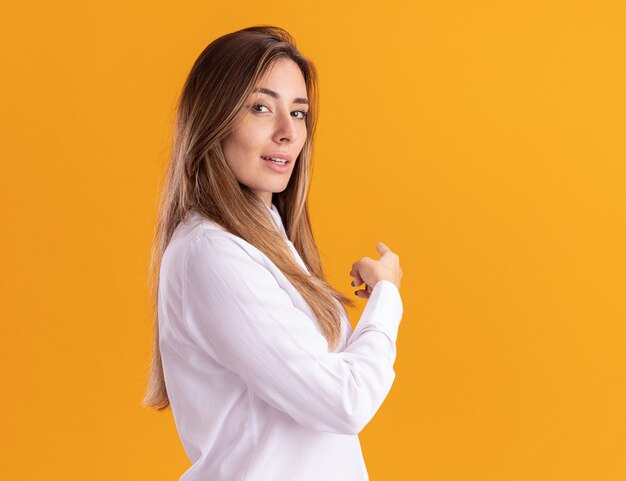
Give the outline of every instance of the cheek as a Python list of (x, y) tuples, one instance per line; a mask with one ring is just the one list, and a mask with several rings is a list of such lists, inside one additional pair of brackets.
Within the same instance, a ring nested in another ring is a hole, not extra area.
[(225, 158), (227, 164), (232, 168), (232, 164), (233, 160), (236, 156), (235, 147), (237, 143), (233, 142), (232, 133), (231, 136), (225, 138), (222, 142), (222, 151)]
[(233, 147), (233, 150), (237, 151), (241, 154), (249, 156), (262, 149), (263, 145), (267, 143), (262, 140), (268, 137), (267, 136), (263, 129), (248, 124), (234, 135), (231, 143)]
[(305, 127), (302, 130), (300, 137), (299, 135), (300, 143), (300, 149), (302, 148), (305, 143), (308, 136), (308, 132), (305, 125)]
[(248, 153), (249, 148), (246, 142), (246, 137), (238, 133), (232, 133), (231, 135), (224, 139), (222, 146), (224, 155), (228, 164), (231, 168), (235, 168), (243, 162), (245, 161), (247, 151)]

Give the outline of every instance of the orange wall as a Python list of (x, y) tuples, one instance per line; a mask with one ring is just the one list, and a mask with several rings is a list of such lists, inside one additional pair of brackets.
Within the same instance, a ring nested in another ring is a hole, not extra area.
[(0, 478), (15, 480), (174, 480), (189, 466), (169, 412), (157, 413), (140, 407), (150, 348), (150, 310), (146, 273), (158, 186), (167, 160), (174, 103), (190, 66), (207, 43), (221, 34), (258, 23), (280, 24), (295, 36), (302, 51), (316, 62), (321, 80), (321, 112), (311, 204), (314, 227), (331, 282), (349, 295), (351, 263), (364, 255), (376, 256), (375, 243), (381, 239), (400, 255), (404, 276), (401, 289), (405, 311), (399, 334), (396, 381), (387, 400), (360, 437), (372, 481), (418, 480), (431, 481), (612, 481), (626, 479), (626, 280), (625, 7), (618, 1), (430, 2), (221, 2), (113, 2), (17, 2), (2, 7), (2, 148), (2, 329), (0, 359), (3, 380)]

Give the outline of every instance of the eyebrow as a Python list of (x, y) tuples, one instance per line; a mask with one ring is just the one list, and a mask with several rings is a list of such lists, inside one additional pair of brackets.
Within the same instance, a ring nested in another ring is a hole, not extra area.
[[(266, 94), (271, 96), (272, 97), (277, 99), (281, 96), (276, 92), (270, 89), (266, 88), (256, 88), (252, 91)], [(304, 104), (308, 105), (309, 101), (305, 98), (295, 98), (293, 102), (293, 103)]]

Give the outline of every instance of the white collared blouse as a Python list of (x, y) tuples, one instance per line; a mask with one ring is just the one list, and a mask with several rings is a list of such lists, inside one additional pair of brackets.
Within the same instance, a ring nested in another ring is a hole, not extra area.
[[(357, 481), (369, 480), (357, 435), (374, 415), (387, 395), (395, 378), (396, 338), (402, 314), (402, 302), (397, 286), (388, 280), (377, 281), (353, 333), (346, 312), (342, 307), (342, 338), (335, 350), (331, 352), (311, 309), (300, 294), (268, 257), (255, 247), (192, 210), (177, 227), (163, 256), (160, 271), (158, 303), (160, 346), (166, 386), (178, 434), (192, 465), (181, 477), (181, 481)], [(307, 268), (287, 236), (277, 208), (272, 204), (270, 212), (299, 265), (307, 272)]]

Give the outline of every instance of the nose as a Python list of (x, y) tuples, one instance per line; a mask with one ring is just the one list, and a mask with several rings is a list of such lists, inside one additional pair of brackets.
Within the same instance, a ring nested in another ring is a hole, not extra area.
[(285, 143), (283, 142), (292, 143), (298, 138), (298, 132), (295, 124), (300, 120), (291, 116), (288, 111), (277, 116), (274, 135), (274, 141), (278, 143)]

